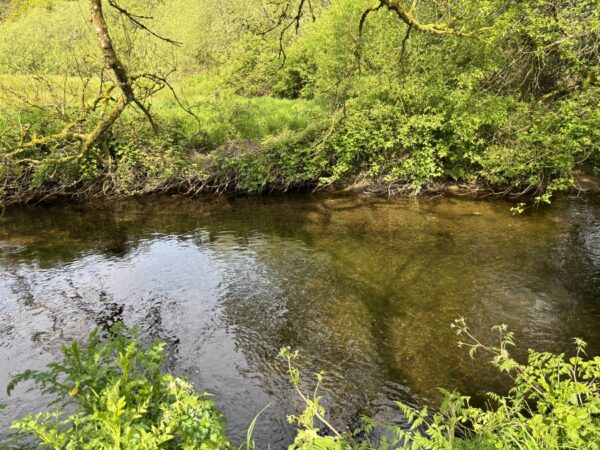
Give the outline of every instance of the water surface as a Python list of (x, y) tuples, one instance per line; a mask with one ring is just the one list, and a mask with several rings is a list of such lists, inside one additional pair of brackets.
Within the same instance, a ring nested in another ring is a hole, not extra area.
[(40, 398), (22, 388), (7, 399), (3, 389), (13, 375), (27, 368), (41, 368), (59, 353), (60, 344), (87, 335), (91, 329), (118, 321), (140, 324), (145, 337), (164, 339), (173, 355), (169, 367), (175, 373), (186, 376), (199, 388), (213, 393), (226, 418), (233, 442), (243, 441), (248, 423), (266, 403), (273, 404), (262, 416), (255, 434), (258, 442), (284, 448), (294, 435), (284, 417), (301, 407), (286, 380), (284, 366), (275, 356), (282, 345), (300, 350), (307, 388), (312, 385), (311, 373), (326, 371), (323, 393), (332, 421), (342, 429), (364, 414), (402, 423), (402, 418), (394, 406), (395, 400), (435, 406), (439, 399), (438, 386), (458, 389), (480, 401), (488, 390), (505, 388), (506, 380), (479, 360), (470, 360), (458, 346), (449, 324), (464, 315), (480, 338), (491, 340), (490, 326), (506, 322), (516, 333), (520, 345), (541, 350), (569, 351), (574, 335), (589, 341), (589, 354), (600, 353), (600, 200), (592, 198), (559, 201), (551, 207), (521, 216), (512, 216), (507, 203), (455, 199), (393, 199), (294, 195), (285, 197), (198, 199), (162, 197), (10, 209), (0, 220), (0, 402), (10, 405), (0, 413), (0, 425), (4, 431), (12, 419), (38, 407)]

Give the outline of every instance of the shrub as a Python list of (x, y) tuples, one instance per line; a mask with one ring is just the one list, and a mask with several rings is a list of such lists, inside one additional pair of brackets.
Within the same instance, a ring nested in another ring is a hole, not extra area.
[(146, 347), (140, 343), (136, 329), (129, 331), (118, 325), (103, 338), (97, 330), (93, 332), (85, 344), (80, 345), (76, 342), (62, 348), (62, 359), (49, 365), (47, 371), (27, 371), (17, 376), (8, 387), (9, 394), (16, 384), (28, 380), (33, 381), (42, 394), (50, 394), (56, 398), (52, 410), (29, 415), (13, 423), (12, 427), (24, 435), (32, 436), (43, 446), (59, 449), (199, 449), (207, 450), (231, 448), (226, 438), (223, 418), (205, 394), (197, 394), (188, 382), (160, 370), (165, 358), (164, 345), (158, 342)]

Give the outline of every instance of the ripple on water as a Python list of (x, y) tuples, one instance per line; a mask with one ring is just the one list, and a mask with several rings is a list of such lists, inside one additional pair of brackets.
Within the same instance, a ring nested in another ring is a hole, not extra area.
[[(259, 443), (271, 442), (274, 449), (285, 448), (294, 434), (284, 417), (302, 407), (289, 386), (283, 364), (275, 357), (281, 345), (300, 350), (305, 389), (315, 386), (311, 374), (325, 370), (322, 392), (333, 422), (341, 427), (350, 426), (363, 414), (400, 424), (404, 423), (393, 402), (400, 400), (416, 405), (437, 405), (439, 386), (458, 389), (480, 400), (489, 389), (502, 389), (506, 382), (487, 366), (464, 357), (448, 325), (458, 316), (465, 316), (482, 339), (492, 339), (488, 328), (500, 322), (509, 323), (522, 345), (556, 351), (568, 350), (573, 335), (589, 340), (592, 355), (600, 351), (600, 201), (595, 199), (564, 201), (529, 215), (511, 216), (508, 203), (441, 199), (401, 199), (390, 201), (377, 198), (292, 196), (221, 201), (163, 197), (7, 210), (0, 233), (0, 384), (4, 385), (20, 370), (43, 367), (57, 354), (61, 343), (85, 336), (94, 326), (109, 326), (116, 322), (140, 325), (144, 338), (159, 338), (167, 343), (170, 370), (188, 376), (198, 388), (212, 392), (228, 418), (230, 435), (235, 442), (243, 442), (249, 421), (269, 402), (273, 405), (262, 415), (254, 435)], [(12, 399), (0, 398), (10, 406), (0, 413), (3, 430), (11, 419), (39, 407), (40, 398), (20, 388)]]

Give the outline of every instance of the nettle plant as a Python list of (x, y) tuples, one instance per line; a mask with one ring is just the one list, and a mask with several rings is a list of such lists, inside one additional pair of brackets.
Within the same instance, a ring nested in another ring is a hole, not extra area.
[(26, 381), (33, 381), (39, 390), (54, 397), (52, 409), (27, 416), (13, 423), (12, 427), (22, 435), (35, 438), (40, 446), (58, 449), (137, 449), (228, 449), (230, 445), (226, 438), (223, 418), (205, 394), (198, 394), (188, 382), (160, 370), (165, 359), (164, 344), (158, 342), (146, 347), (139, 342), (137, 329), (128, 330), (118, 324), (103, 338), (99, 331), (93, 331), (83, 346), (76, 342), (62, 347), (62, 359), (49, 365), (46, 371), (27, 371), (16, 376), (7, 388), (9, 395), (17, 384)]

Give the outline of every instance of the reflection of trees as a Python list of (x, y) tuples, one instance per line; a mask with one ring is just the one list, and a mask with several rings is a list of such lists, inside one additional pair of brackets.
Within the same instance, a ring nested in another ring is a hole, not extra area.
[[(331, 330), (328, 335), (339, 342), (328, 344), (336, 348), (330, 358), (335, 360), (338, 354), (346, 363), (339, 377), (354, 391), (360, 392), (362, 404), (373, 402), (388, 383), (392, 382), (399, 396), (408, 384), (416, 391), (406, 395), (414, 396), (415, 392), (430, 396), (441, 380), (431, 375), (448, 354), (449, 323), (459, 310), (468, 311), (473, 297), (456, 293), (470, 294), (473, 272), (466, 271), (456, 279), (442, 275), (447, 266), (444, 262), (454, 249), (452, 237), (446, 232), (436, 232), (440, 221), (429, 216), (422, 225), (419, 211), (406, 211), (400, 215), (398, 210), (372, 208), (368, 211), (363, 210), (337, 212), (335, 219), (325, 229), (318, 224), (313, 226), (312, 235), (317, 237), (313, 245), (327, 256), (330, 279), (322, 283), (316, 294), (319, 298), (332, 299), (318, 304), (320, 324), (318, 328)], [(433, 348), (442, 336), (443, 349)], [(315, 351), (327, 347), (327, 343), (320, 342)], [(402, 400), (414, 400), (405, 396)], [(449, 314), (444, 308), (454, 311)]]
[[(297, 202), (285, 198), (259, 199), (232, 199), (207, 197), (198, 199), (161, 197), (146, 197), (121, 201), (104, 201), (16, 208), (9, 209), (1, 218), (0, 237), (0, 250), (4, 259), (23, 262), (34, 260), (43, 266), (51, 267), (55, 264), (71, 262), (86, 254), (97, 253), (120, 257), (135, 249), (145, 239), (151, 239), (157, 235), (172, 235), (182, 239), (193, 238), (196, 231), (218, 232), (229, 231), (242, 240), (259, 230), (284, 236), (293, 236), (303, 229), (304, 215), (322, 210), (320, 203), (306, 198)], [(284, 216), (292, 220), (280, 223), (279, 218)]]
[(600, 200), (589, 197), (584, 204), (577, 204), (577, 207), (570, 206), (565, 208), (568, 226), (557, 253), (556, 258), (561, 267), (561, 278), (565, 280), (568, 289), (584, 299), (585, 303), (592, 305), (598, 302), (600, 290)]
[[(289, 403), (287, 383), (275, 356), (282, 344), (301, 349), (305, 374), (327, 370), (325, 388), (333, 416), (343, 421), (362, 413), (370, 413), (394, 399), (434, 398), (436, 386), (454, 387), (472, 395), (495, 387), (498, 379), (457, 349), (449, 325), (456, 316), (466, 316), (484, 339), (491, 325), (506, 321), (526, 345), (553, 345), (561, 351), (574, 333), (589, 339), (592, 348), (600, 348), (600, 331), (594, 331), (599, 307), (594, 297), (600, 289), (597, 268), (598, 261), (585, 238), (597, 231), (598, 211), (574, 204), (566, 209), (566, 217), (551, 209), (536, 216), (510, 217), (504, 204), (445, 200), (440, 202), (405, 200), (389, 203), (383, 199), (325, 198), (275, 198), (222, 200), (151, 198), (136, 200), (9, 210), (0, 227), (1, 248), (14, 249), (0, 256), (0, 263), (9, 266), (55, 267), (82, 260), (100, 254), (107, 260), (122, 259), (168, 237), (209, 253), (221, 276), (219, 311), (236, 347), (260, 384), (284, 403)], [(165, 320), (165, 311), (184, 315), (186, 298), (170, 298), (167, 285), (164, 290), (146, 298), (132, 299), (145, 333), (169, 341), (184, 362), (190, 347), (189, 337), (182, 334), (200, 330), (174, 328), (182, 323)], [(61, 318), (81, 316), (95, 324), (123, 313), (117, 301), (99, 298), (101, 288), (92, 287), (70, 302), (68, 313), (57, 311)], [(54, 308), (64, 304), (64, 299), (48, 303)], [(147, 273), (148, 278), (160, 277), (160, 273)], [(204, 267), (190, 267), (189, 271), (203, 271)]]
[[(443, 290), (452, 286), (452, 278), (432, 284), (432, 278), (447, 267), (435, 268), (435, 259), (452, 250), (454, 244), (451, 234), (436, 230), (436, 225), (420, 225), (420, 210), (401, 212), (377, 202), (360, 207), (331, 205), (324, 213), (309, 211), (302, 229), (294, 234), (304, 238), (301, 244), (291, 240), (273, 241), (273, 235), (261, 245), (253, 263), (234, 268), (223, 303), (226, 322), (235, 327), (237, 344), (258, 370), (271, 365), (270, 359), (281, 345), (299, 348), (305, 356), (305, 372), (310, 373), (326, 368), (329, 393), (334, 405), (334, 413), (350, 416), (372, 412), (372, 405), (384, 391), (392, 391), (405, 400), (415, 400), (406, 388), (407, 384), (430, 396), (441, 379), (431, 378), (432, 364), (440, 366), (439, 359), (448, 353), (449, 322), (459, 313), (433, 320), (442, 323), (443, 349), (430, 350), (432, 317), (444, 301), (456, 312), (465, 303), (455, 302), (456, 296), (443, 299)], [(472, 273), (468, 272), (454, 284), (470, 289)], [(283, 215), (278, 223), (290, 223), (294, 218)]]
[[(458, 315), (469, 318), (479, 336), (491, 339), (489, 328), (500, 322), (508, 322), (521, 338), (523, 344), (562, 351), (569, 343), (575, 324), (563, 325), (565, 317), (564, 305), (578, 310), (577, 302), (554, 277), (557, 272), (570, 270), (548, 258), (554, 243), (561, 239), (550, 212), (527, 218), (515, 218), (508, 215), (502, 204), (448, 202), (435, 206), (384, 206), (378, 201), (359, 207), (337, 208), (335, 204), (322, 213), (318, 210), (306, 212), (303, 228), (295, 232), (308, 246), (294, 247), (289, 240), (273, 243), (271, 234), (259, 253), (249, 275), (238, 280), (225, 296), (224, 308), (226, 320), (235, 326), (240, 347), (259, 370), (280, 344), (300, 348), (307, 357), (306, 368), (309, 373), (325, 368), (329, 373), (331, 398), (345, 405), (346, 411), (361, 412), (392, 384), (392, 396), (434, 398), (440, 385), (459, 389), (480, 398), (488, 390), (504, 386), (504, 381), (493, 369), (472, 361), (457, 347), (449, 325)], [(281, 237), (287, 235), (271, 224), (269, 231)], [(288, 224), (294, 220), (282, 214), (281, 221)], [(276, 254), (279, 248), (287, 248), (286, 255)], [(245, 271), (242, 267), (233, 271), (237, 276)], [(262, 347), (257, 357), (256, 346)], [(403, 391), (409, 385), (412, 392)]]

